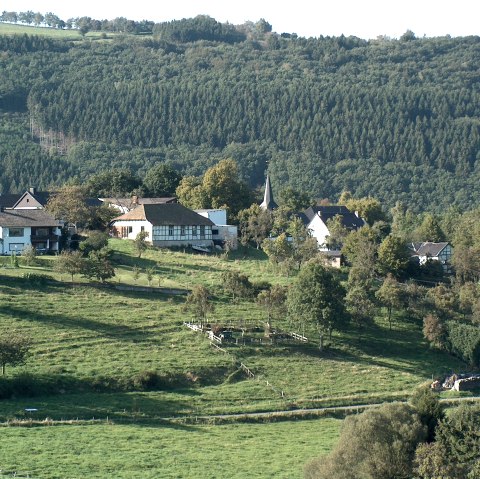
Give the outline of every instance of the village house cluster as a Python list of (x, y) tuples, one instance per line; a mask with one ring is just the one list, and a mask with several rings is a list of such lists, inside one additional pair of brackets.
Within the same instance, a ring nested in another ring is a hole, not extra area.
[[(156, 198), (143, 198), (134, 196), (125, 198), (92, 198), (88, 200), (91, 206), (107, 205), (118, 210), (119, 216), (113, 219), (110, 225), (111, 235), (118, 238), (134, 240), (140, 232), (144, 232), (146, 242), (158, 247), (189, 247), (202, 251), (211, 251), (215, 249), (238, 249), (238, 229), (236, 225), (228, 224), (226, 209), (206, 209), (192, 210), (177, 202), (176, 197)], [(64, 222), (55, 218), (44, 209), (52, 193), (37, 191), (34, 187), (21, 194), (8, 194), (0, 195), (0, 253), (4, 255), (20, 254), (25, 247), (32, 246), (40, 253), (58, 253), (60, 249), (60, 238)], [(339, 217), (343, 227), (351, 232), (367, 225), (357, 212), (351, 212), (346, 206), (327, 206), (313, 206), (298, 214), (310, 233), (317, 241), (319, 250), (327, 256), (331, 265), (340, 268), (342, 257), (339, 245), (332, 247), (327, 241), (330, 234), (329, 221)], [(409, 245), (412, 258), (423, 265), (430, 259), (440, 262), (446, 272), (450, 272), (450, 261), (453, 253), (451, 245), (447, 242), (438, 243), (422, 242)], [(267, 175), (263, 202), (259, 205), (263, 209), (272, 211), (279, 207), (274, 200), (270, 179)]]

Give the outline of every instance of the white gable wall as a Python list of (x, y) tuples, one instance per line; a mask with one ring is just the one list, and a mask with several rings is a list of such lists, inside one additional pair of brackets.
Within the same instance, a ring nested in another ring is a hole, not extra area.
[(227, 225), (227, 213), (225, 209), (210, 209), (208, 210), (195, 210), (195, 212), (206, 218), (210, 219), (215, 225)]
[(327, 250), (326, 244), (325, 244), (327, 236), (331, 235), (327, 226), (319, 216), (315, 214), (315, 216), (309, 224), (308, 228), (311, 232), (312, 236), (316, 238), (320, 250)]
[(145, 242), (152, 243), (153, 231), (152, 224), (145, 220), (133, 220), (123, 221), (115, 221), (113, 225), (117, 231), (117, 235), (119, 238), (135, 240), (137, 236), (141, 231), (145, 231), (148, 233), (148, 237), (147, 237)]

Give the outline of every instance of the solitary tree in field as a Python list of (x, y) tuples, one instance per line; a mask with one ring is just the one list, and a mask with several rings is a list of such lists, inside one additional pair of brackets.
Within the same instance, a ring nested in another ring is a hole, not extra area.
[(398, 282), (393, 276), (394, 275), (389, 274), (385, 279), (382, 285), (375, 294), (376, 298), (380, 301), (381, 304), (387, 308), (387, 316), (389, 324), (389, 329), (392, 330), (392, 313), (393, 309), (401, 306), (402, 295), (402, 291)]
[(267, 336), (271, 330), (272, 319), (275, 318), (286, 315), (286, 288), (280, 285), (273, 285), (270, 289), (261, 291), (257, 297), (257, 303), (263, 308), (266, 313), (267, 318), (265, 331)]
[(31, 343), (29, 339), (17, 333), (12, 333), (1, 338), (0, 339), (0, 363), (2, 370), (2, 375), (5, 375), (5, 368), (7, 364), (14, 366), (23, 364), (29, 351)]
[(184, 307), (186, 310), (190, 310), (193, 314), (195, 319), (199, 320), (202, 327), (206, 322), (207, 314), (214, 311), (214, 306), (211, 302), (209, 298), (210, 294), (207, 288), (202, 285), (195, 285), (192, 289), (191, 293), (187, 297)]
[(319, 349), (323, 350), (324, 335), (331, 334), (333, 329), (345, 319), (344, 299), (345, 293), (340, 283), (333, 273), (318, 262), (312, 261), (303, 266), (288, 293), (287, 301), (288, 313), (292, 320), (305, 324), (309, 323), (316, 326), (319, 336)]
[(136, 236), (136, 237), (134, 241), (134, 248), (136, 252), (138, 257), (140, 258), (143, 253), (147, 250), (148, 246), (147, 241), (146, 243), (146, 238), (148, 238), (149, 234), (147, 231), (140, 231)]
[(115, 276), (115, 270), (109, 259), (110, 251), (106, 248), (102, 249), (97, 251), (91, 251), (88, 256), (89, 257), (84, 259), (82, 272), (84, 276), (90, 279), (95, 279), (100, 280), (103, 284), (108, 279)]
[(54, 268), (57, 272), (62, 273), (70, 274), (72, 282), (73, 282), (75, 274), (79, 274), (83, 272), (84, 259), (80, 251), (63, 251), (55, 260)]
[(252, 285), (248, 277), (241, 273), (234, 271), (228, 271), (222, 274), (222, 279), (224, 291), (232, 295), (232, 301), (235, 302), (239, 298), (246, 298), (250, 296), (252, 292)]

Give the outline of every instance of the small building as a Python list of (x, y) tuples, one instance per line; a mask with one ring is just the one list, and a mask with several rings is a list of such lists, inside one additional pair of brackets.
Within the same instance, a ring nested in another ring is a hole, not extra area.
[(417, 243), (413, 243), (409, 246), (412, 251), (412, 258), (418, 258), (419, 265), (423, 265), (430, 261), (437, 261), (442, 264), (444, 271), (448, 272), (451, 268), (451, 260), (453, 253), (453, 247), (447, 242), (421, 242)]
[(341, 267), (342, 263), (342, 255), (340, 251), (336, 250), (330, 250), (328, 251), (320, 251), (319, 255), (325, 265), (330, 267), (339, 269)]
[(353, 213), (345, 206), (314, 206), (307, 209), (301, 216), (305, 224), (312, 234), (317, 240), (320, 250), (324, 251), (328, 251), (327, 243), (327, 239), (331, 234), (328, 225), (329, 220), (333, 220), (336, 216), (341, 219), (341, 224), (348, 230), (353, 231), (365, 226), (365, 222), (357, 213)]
[(12, 209), (0, 211), (0, 246), (2, 254), (21, 253), (24, 248), (31, 245), (39, 252), (44, 253), (58, 252), (62, 223), (42, 209), (36, 208), (34, 209)]
[(178, 203), (159, 203), (155, 204), (143, 204), (112, 220), (111, 225), (112, 234), (117, 237), (127, 239), (135, 239), (139, 232), (144, 231), (148, 233), (147, 242), (159, 247), (169, 247), (178, 246), (182, 247), (197, 246), (208, 248), (213, 247), (212, 231), (214, 224), (211, 220), (189, 209)]
[(238, 227), (235, 225), (227, 225), (227, 211), (224, 209), (197, 209), (195, 212), (211, 220), (215, 224), (212, 228), (212, 238), (215, 245), (224, 248), (228, 242), (228, 244), (230, 249), (235, 250), (238, 248)]

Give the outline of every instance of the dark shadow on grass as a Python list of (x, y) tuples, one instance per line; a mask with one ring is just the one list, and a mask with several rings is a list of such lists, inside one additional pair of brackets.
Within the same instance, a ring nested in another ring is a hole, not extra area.
[(115, 251), (112, 256), (112, 261), (116, 266), (120, 266), (127, 267), (127, 269), (131, 269), (135, 266), (141, 269), (145, 270), (149, 268), (156, 268), (159, 264), (155, 261), (147, 258), (141, 257), (140, 258), (123, 253)]
[(58, 328), (67, 329), (86, 329), (100, 334), (108, 338), (135, 343), (149, 341), (153, 341), (151, 337), (151, 333), (140, 328), (137, 329), (124, 325), (107, 324), (89, 319), (77, 317), (72, 317), (61, 315), (54, 311), (50, 314), (25, 309), (14, 306), (0, 305), (0, 313), (11, 318), (27, 321), (33, 321), (53, 325)]

